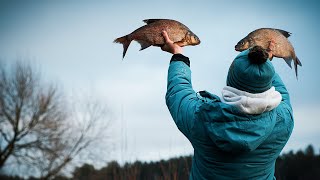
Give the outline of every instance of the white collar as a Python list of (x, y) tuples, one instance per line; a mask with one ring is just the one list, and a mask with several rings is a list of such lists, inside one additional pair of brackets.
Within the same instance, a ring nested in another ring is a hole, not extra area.
[(275, 108), (279, 105), (282, 99), (282, 98), (281, 94), (277, 91), (276, 92), (275, 87), (272, 87), (268, 90), (264, 92), (255, 94), (242, 91), (232, 87), (228, 86), (227, 86), (223, 88), (222, 93), (222, 100), (224, 103), (232, 105), (236, 107), (241, 111), (247, 114), (260, 114), (267, 111), (270, 111)]

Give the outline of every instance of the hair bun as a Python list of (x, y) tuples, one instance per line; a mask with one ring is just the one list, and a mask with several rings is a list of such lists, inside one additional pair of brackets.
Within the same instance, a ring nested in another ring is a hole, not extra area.
[(266, 50), (264, 49), (260, 46), (255, 46), (253, 47), (249, 50), (248, 57), (251, 63), (254, 64), (262, 64), (266, 62), (269, 56)]

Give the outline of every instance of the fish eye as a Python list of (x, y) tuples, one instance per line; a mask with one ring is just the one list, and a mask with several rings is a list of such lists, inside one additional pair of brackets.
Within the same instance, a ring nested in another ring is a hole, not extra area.
[(240, 45), (244, 45), (245, 44), (243, 40), (242, 42), (241, 40)]

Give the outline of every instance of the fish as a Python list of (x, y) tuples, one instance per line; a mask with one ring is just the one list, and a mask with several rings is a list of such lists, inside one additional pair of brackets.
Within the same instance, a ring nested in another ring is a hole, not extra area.
[(152, 46), (162, 47), (165, 43), (164, 39), (161, 33), (162, 31), (166, 31), (169, 37), (173, 42), (181, 47), (190, 45), (194, 46), (200, 44), (200, 40), (197, 35), (194, 34), (188, 27), (181, 23), (175, 20), (167, 19), (146, 19), (142, 21), (147, 24), (135, 30), (131, 33), (127, 35), (118, 38), (114, 40), (114, 43), (119, 43), (123, 45), (123, 59), (132, 40), (136, 40), (141, 46), (140, 51)]
[[(301, 62), (297, 56), (296, 55), (294, 48), (288, 39), (289, 36), (290, 38), (291, 33), (287, 31), (279, 29), (269, 28), (261, 28), (255, 30), (251, 32), (245, 37), (238, 42), (235, 46), (235, 50), (240, 52), (257, 45), (262, 47), (265, 49), (271, 50), (271, 51), (273, 55), (270, 59), (271, 61), (273, 57), (283, 58), (290, 68), (292, 68), (291, 63), (292, 65), (292, 61), (294, 62), (294, 66), (295, 70), (296, 78), (298, 78), (298, 72), (297, 65), (302, 66)], [(274, 47), (272, 49), (268, 49), (271, 42), (275, 43)]]

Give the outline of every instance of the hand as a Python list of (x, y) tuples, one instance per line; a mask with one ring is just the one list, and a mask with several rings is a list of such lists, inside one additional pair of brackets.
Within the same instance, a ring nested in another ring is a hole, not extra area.
[(166, 31), (162, 31), (162, 34), (164, 38), (165, 44), (160, 48), (164, 51), (174, 54), (182, 54), (183, 50), (180, 46), (176, 44), (171, 40), (170, 39)]
[(269, 45), (267, 49), (267, 53), (269, 54), (269, 59), (272, 59), (273, 55), (272, 51), (274, 50), (276, 42), (275, 44), (274, 40), (270, 40), (272, 41), (269, 41)]

